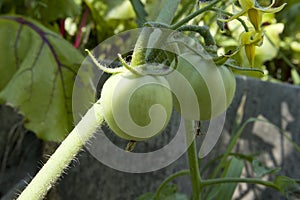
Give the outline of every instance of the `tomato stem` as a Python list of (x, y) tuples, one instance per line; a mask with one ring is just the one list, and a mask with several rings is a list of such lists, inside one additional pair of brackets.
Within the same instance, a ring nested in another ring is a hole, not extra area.
[(235, 70), (242, 71), (247, 71), (251, 72), (250, 71), (258, 73), (260, 73), (262, 76), (265, 75), (263, 70), (256, 68), (248, 68), (240, 67), (227, 63), (223, 64), (227, 67), (231, 68)]
[(143, 28), (141, 32), (135, 45), (134, 51), (132, 56), (131, 65), (133, 67), (139, 66), (140, 65), (145, 64), (146, 49), (148, 41), (148, 39), (151, 33), (151, 30), (147, 27), (145, 28)]
[[(230, 13), (218, 8), (214, 7), (209, 9), (212, 11), (217, 12), (230, 16), (234, 16), (234, 14)], [(247, 33), (249, 30), (248, 26), (246, 25), (245, 21), (240, 18), (237, 18), (237, 19), (241, 24), (244, 28), (244, 29)]]
[(186, 139), (188, 144), (191, 142), (190, 146), (188, 148), (188, 159), (190, 171), (190, 176), (192, 184), (193, 194), (192, 199), (195, 200), (200, 200), (201, 198), (201, 196), (200, 191), (202, 182), (200, 174), (199, 165), (198, 161), (196, 143), (195, 138), (195, 134), (194, 129), (193, 122), (189, 120), (185, 120)]
[(102, 124), (103, 118), (101, 111), (101, 105), (97, 101), (87, 112), (80, 122), (76, 126), (68, 136), (61, 144), (47, 162), (20, 195), (17, 200), (37, 200), (41, 199), (46, 195), (48, 191), (57, 180), (70, 163), (82, 148), (85, 143), (90, 139), (95, 132), (98, 126)]
[(216, 184), (229, 183), (247, 183), (258, 184), (266, 186), (274, 189), (280, 191), (280, 190), (277, 185), (276, 186), (273, 182), (267, 181), (266, 181), (256, 178), (228, 178), (224, 177), (226, 178), (220, 178), (204, 180), (202, 183), (201, 188), (202, 189), (207, 186)]
[(192, 19), (201, 14), (209, 10), (215, 5), (220, 2), (224, 0), (216, 0), (212, 2), (206, 6), (192, 13), (183, 19), (176, 23), (170, 26), (170, 28), (174, 30), (180, 27), (191, 20)]
[(186, 25), (184, 26), (183, 26), (179, 28), (178, 27), (178, 31), (191, 31), (199, 33), (204, 39), (205, 43), (206, 46), (215, 45), (215, 41), (212, 35), (211, 34), (208, 26), (204, 26), (190, 25)]

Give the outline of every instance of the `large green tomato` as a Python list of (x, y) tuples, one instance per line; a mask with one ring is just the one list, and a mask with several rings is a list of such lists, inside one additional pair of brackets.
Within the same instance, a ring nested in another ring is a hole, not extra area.
[(173, 105), (172, 94), (169, 88), (168, 80), (161, 76), (153, 76), (147, 75), (143, 76), (139, 76), (128, 71), (123, 73), (119, 73), (111, 76), (105, 83), (102, 89), (100, 102), (103, 108), (103, 112), (104, 118), (110, 128), (120, 137), (124, 139), (139, 141), (148, 139), (163, 131), (169, 122)]
[(234, 96), (236, 85), (235, 78), (231, 70), (223, 66), (216, 66), (213, 62), (203, 58), (201, 56), (191, 53), (186, 53), (178, 56), (178, 66), (176, 70), (167, 76), (171, 89), (174, 94), (174, 106), (176, 110), (180, 112), (183, 117), (190, 120), (207, 120), (211, 119), (225, 111), (231, 102)]

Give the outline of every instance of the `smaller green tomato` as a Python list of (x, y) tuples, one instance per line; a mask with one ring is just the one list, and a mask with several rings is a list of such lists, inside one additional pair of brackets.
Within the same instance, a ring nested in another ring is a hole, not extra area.
[(100, 100), (103, 107), (103, 112), (104, 118), (110, 128), (120, 137), (127, 140), (132, 140), (139, 141), (148, 139), (162, 132), (165, 128), (170, 120), (172, 109), (172, 94), (170, 91), (168, 82), (163, 76), (149, 76), (151, 75), (139, 76), (134, 74), (127, 70), (126, 72), (113, 75), (107, 80), (103, 86)]
[(190, 120), (208, 120), (213, 118), (225, 111), (231, 103), (234, 96), (236, 85), (235, 78), (232, 72), (224, 66), (217, 67), (213, 62), (202, 58), (201, 56), (191, 53), (186, 53), (178, 56), (178, 66), (176, 70), (167, 76), (169, 83), (174, 94), (174, 106), (177, 111), (180, 112), (183, 117)]

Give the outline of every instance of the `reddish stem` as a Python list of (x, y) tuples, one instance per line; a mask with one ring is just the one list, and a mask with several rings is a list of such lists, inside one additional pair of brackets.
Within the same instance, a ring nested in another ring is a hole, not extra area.
[(63, 37), (65, 37), (65, 19), (62, 19), (60, 22), (60, 32)]
[(89, 10), (90, 9), (86, 8), (82, 17), (81, 21), (76, 37), (74, 44), (74, 47), (77, 48), (79, 47), (81, 40), (82, 32), (82, 28), (85, 26), (87, 18), (89, 14)]

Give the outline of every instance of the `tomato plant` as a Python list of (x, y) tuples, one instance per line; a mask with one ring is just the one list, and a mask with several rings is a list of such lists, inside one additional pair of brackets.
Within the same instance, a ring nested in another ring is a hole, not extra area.
[[(144, 44), (163, 43), (166, 39), (160, 31), (141, 31), (128, 58), (129, 66), (121, 57), (120, 61), (123, 67), (116, 69), (99, 66), (100, 70), (113, 74), (103, 85), (101, 97), (88, 111), (36, 176), (18, 198), (22, 200), (35, 199), (42, 199), (82, 148), (93, 136), (98, 126), (103, 126), (104, 120), (119, 137), (128, 140), (141, 141), (146, 140), (162, 132), (169, 122), (173, 106), (185, 119), (186, 139), (191, 141), (188, 146), (189, 169), (174, 174), (164, 182), (155, 195), (157, 200), (160, 194), (162, 199), (173, 198), (177, 193), (166, 196), (161, 191), (167, 182), (181, 175), (190, 175), (193, 193), (192, 199), (199, 199), (203, 196), (219, 199), (231, 199), (237, 182), (261, 184), (286, 193), (286, 188), (297, 185), (295, 180), (280, 177), (273, 181), (267, 181), (256, 178), (240, 178), (244, 163), (234, 157), (228, 162), (228, 157), (242, 131), (238, 129), (214, 173), (213, 178), (205, 180), (200, 174), (195, 137), (194, 120), (210, 120), (226, 110), (232, 101), (236, 86), (235, 77), (229, 67), (238, 70), (256, 72), (253, 68), (261, 66), (267, 59), (262, 55), (260, 60), (256, 58), (256, 48), (263, 47), (264, 36), (268, 38), (263, 17), (267, 13), (276, 13), (284, 8), (285, 4), (275, 8), (273, 0), (270, 6), (263, 7), (254, 0), (238, 0), (239, 13), (228, 13), (229, 4), (226, 0), (203, 1), (186, 0), (146, 1), (135, 0), (127, 1), (77, 1), (69, 0), (66, 4), (34, 1), (22, 1), (19, 6), (9, 2), (0, 3), (0, 12), (8, 14), (0, 17), (0, 25), (7, 28), (0, 29), (3, 46), (2, 58), (5, 62), (0, 67), (1, 71), (9, 69), (9, 73), (0, 83), (0, 103), (5, 102), (19, 109), (24, 116), (29, 128), (36, 132), (40, 138), (57, 141), (66, 135), (64, 131), (69, 129), (72, 123), (69, 119), (71, 115), (71, 95), (73, 82), (78, 70), (77, 65), (81, 60), (80, 50), (90, 47), (111, 35), (136, 26), (169, 29), (176, 32), (190, 32), (190, 36), (195, 36), (197, 45), (201, 43), (212, 57), (210, 61), (195, 53), (186, 53), (175, 56), (176, 70), (166, 75), (164, 67), (156, 69), (160, 64), (171, 64), (174, 58), (170, 53), (160, 54), (154, 50), (146, 53)], [(288, 59), (283, 56), (286, 63), (293, 68), (293, 81), (299, 83), (299, 72)], [(90, 77), (83, 76), (81, 80), (82, 90), (95, 88), (90, 87)], [(223, 184), (216, 189), (212, 189), (207, 193), (204, 188), (214, 184)], [(238, 21), (243, 25), (232, 29), (232, 22)], [(114, 42), (121, 47), (122, 41), (132, 38), (126, 37)], [(73, 18), (79, 14), (80, 10), (84, 10), (80, 20)], [(298, 43), (293, 43), (292, 48), (299, 53)], [(241, 18), (242, 14), (248, 16), (248, 24)], [(235, 36), (238, 40), (222, 39), (228, 36)], [(108, 51), (112, 53), (116, 46), (109, 45)], [(75, 42), (73, 46), (66, 43), (65, 39)], [(22, 15), (40, 20), (41, 24)], [(275, 57), (277, 52), (275, 48), (271, 57)], [(223, 170), (221, 178), (215, 178)], [(92, 70), (86, 74), (93, 76)], [(273, 170), (264, 170), (266, 174)], [(21, 15), (14, 17), (11, 13)], [(100, 59), (108, 59), (99, 55)], [(91, 59), (97, 63), (96, 57)], [(292, 14), (287, 19), (294, 18)], [(224, 184), (230, 182), (230, 187)], [(297, 10), (295, 6), (291, 11)], [(137, 24), (133, 21), (135, 16)], [(269, 39), (270, 44), (275, 43)], [(60, 9), (55, 9), (58, 4)], [(273, 23), (271, 19), (267, 23)]]

